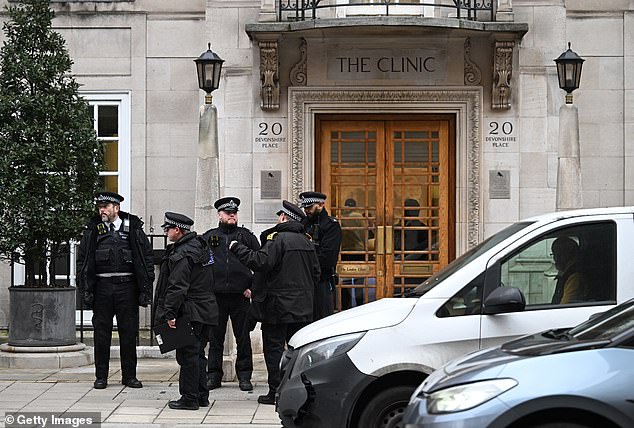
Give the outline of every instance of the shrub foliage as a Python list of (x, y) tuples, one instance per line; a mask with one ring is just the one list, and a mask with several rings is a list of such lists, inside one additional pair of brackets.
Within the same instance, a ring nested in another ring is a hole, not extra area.
[(26, 286), (45, 287), (53, 283), (55, 263), (49, 262), (56, 259), (63, 244), (79, 236), (84, 222), (94, 211), (93, 195), (99, 184), (99, 173), (103, 160), (103, 150), (95, 134), (92, 114), (88, 104), (79, 93), (79, 85), (71, 75), (72, 61), (66, 48), (64, 38), (51, 27), (54, 14), (47, 0), (26, 0), (7, 8), (9, 20), (2, 26), (6, 39), (0, 51), (0, 256), (25, 264)]

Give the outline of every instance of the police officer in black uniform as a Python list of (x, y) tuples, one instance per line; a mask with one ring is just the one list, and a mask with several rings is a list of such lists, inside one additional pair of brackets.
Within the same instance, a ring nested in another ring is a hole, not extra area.
[(235, 240), (242, 243), (252, 250), (258, 250), (260, 246), (258, 240), (249, 229), (238, 226), (238, 209), (241, 201), (236, 197), (225, 197), (216, 201), (214, 205), (218, 212), (219, 223), (217, 228), (210, 229), (202, 236), (212, 248), (215, 257), (214, 272), (214, 291), (218, 305), (219, 315), (218, 325), (213, 327), (210, 341), (207, 371), (209, 390), (220, 388), (223, 375), (222, 365), (223, 361), (223, 347), (228, 319), (230, 318), (237, 345), (237, 356), (235, 364), (235, 368), (239, 383), (239, 388), (243, 391), (251, 391), (253, 387), (251, 380), (253, 368), (251, 343), (247, 315), (249, 310), (253, 275), (252, 271), (241, 263), (234, 254), (229, 251), (228, 247), (230, 242)]
[(94, 347), (96, 378), (93, 386), (97, 389), (106, 388), (109, 370), (109, 362), (113, 323), (113, 316), (117, 316), (117, 328), (119, 336), (122, 377), (122, 384), (134, 388), (141, 388), (142, 384), (136, 377), (136, 340), (139, 318), (138, 306), (146, 307), (151, 301), (154, 277), (153, 252), (143, 228), (143, 223), (138, 217), (120, 210), (120, 203), (125, 199), (115, 192), (99, 192), (94, 198), (100, 213), (88, 221), (79, 246), (77, 262), (77, 282), (82, 294), (85, 309), (93, 309)]
[(341, 226), (335, 218), (329, 216), (325, 206), (326, 194), (311, 191), (300, 193), (300, 205), (306, 214), (305, 229), (311, 236), (317, 252), (321, 270), (320, 280), (315, 292), (314, 321), (332, 314), (334, 310), (334, 293), (337, 283), (336, 266), (342, 240), (342, 233)]
[(204, 239), (195, 232), (190, 231), (193, 220), (182, 214), (166, 212), (162, 227), (170, 242), (161, 263), (154, 304), (154, 321), (155, 325), (167, 322), (171, 328), (176, 328), (177, 323), (189, 320), (196, 340), (193, 344), (176, 349), (176, 359), (180, 367), (179, 384), (180, 399), (168, 402), (170, 409), (184, 410), (196, 410), (200, 407), (209, 407), (206, 368), (207, 362), (204, 349), (210, 333), (211, 326), (217, 324), (218, 312), (212, 287), (214, 278), (213, 266), (214, 260), (213, 252)]
[(320, 275), (318, 258), (309, 236), (304, 233), (303, 221), (305, 216), (301, 209), (288, 201), (283, 201), (282, 209), (277, 212), (279, 223), (261, 234), (262, 249), (255, 251), (235, 240), (230, 243), (230, 249), (246, 266), (255, 271), (258, 277), (254, 284), (252, 300), (260, 307), (258, 319), (262, 324), (263, 351), (268, 374), (269, 392), (257, 398), (260, 404), (275, 404), (275, 395), (280, 382), (280, 363), (285, 345), (296, 331), (313, 321), (313, 294)]

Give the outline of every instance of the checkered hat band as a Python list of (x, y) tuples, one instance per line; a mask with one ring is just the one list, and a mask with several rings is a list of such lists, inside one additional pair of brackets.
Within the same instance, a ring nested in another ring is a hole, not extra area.
[(221, 205), (216, 209), (219, 211), (229, 208), (233, 210), (238, 210), (238, 205), (237, 205), (232, 201), (229, 202)]
[(312, 205), (312, 204), (325, 202), (325, 199), (310, 197), (311, 198), (306, 198), (301, 200), (302, 205)]
[(98, 202), (107, 202), (120, 203), (120, 202), (117, 198), (110, 196), (101, 195), (101, 196), (95, 198), (95, 201)]
[(178, 228), (189, 230), (191, 226), (169, 219), (165, 218), (165, 223), (173, 226), (180, 227)]
[(282, 208), (281, 211), (286, 215), (296, 221), (301, 222), (302, 220), (298, 215), (290, 211), (285, 208)]

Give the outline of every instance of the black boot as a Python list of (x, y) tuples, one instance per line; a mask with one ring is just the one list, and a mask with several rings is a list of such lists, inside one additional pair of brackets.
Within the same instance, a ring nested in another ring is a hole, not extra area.
[(258, 403), (263, 404), (270, 405), (274, 405), (275, 403), (275, 391), (269, 390), (269, 391), (266, 395), (262, 395), (258, 397)]
[(220, 378), (215, 375), (209, 375), (208, 378), (207, 382), (207, 386), (210, 391), (221, 387), (221, 378)]
[(181, 397), (179, 400), (173, 401), (169, 401), (168, 405), (170, 409), (183, 410), (198, 410), (199, 408), (199, 402), (197, 401), (189, 401), (185, 400)]
[(242, 391), (251, 391), (253, 390), (253, 386), (250, 380), (248, 379), (239, 379), (239, 389)]

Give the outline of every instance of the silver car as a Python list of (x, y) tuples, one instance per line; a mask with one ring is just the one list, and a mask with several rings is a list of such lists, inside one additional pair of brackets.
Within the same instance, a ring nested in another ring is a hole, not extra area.
[(450, 362), (430, 375), (415, 391), (405, 412), (403, 420), (405, 428), (424, 427), (434, 428), (465, 427), (565, 427), (569, 428), (600, 427), (634, 427), (634, 298), (571, 329), (551, 330), (512, 341), (498, 347), (476, 352)]

